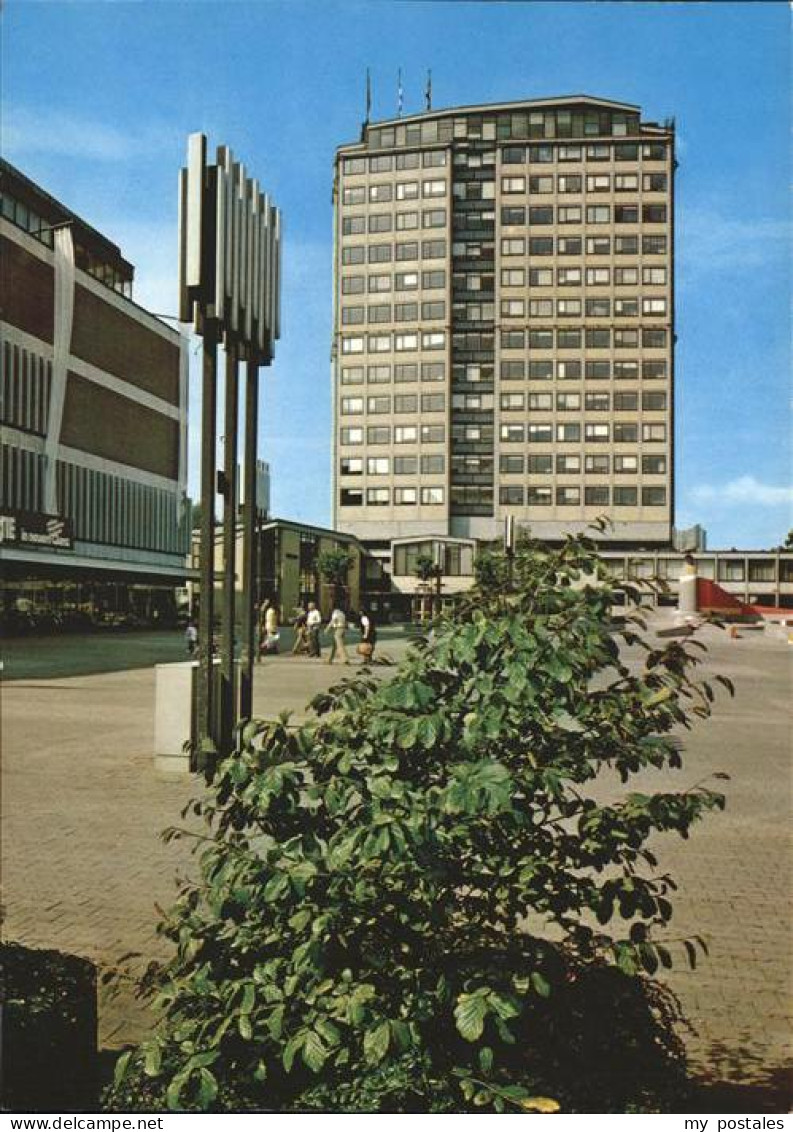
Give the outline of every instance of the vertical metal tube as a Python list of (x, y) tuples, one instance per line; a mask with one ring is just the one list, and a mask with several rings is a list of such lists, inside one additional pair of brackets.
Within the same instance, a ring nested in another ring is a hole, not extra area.
[(199, 556), (200, 580), (199, 643), (199, 668), (197, 690), (197, 736), (196, 769), (211, 774), (216, 750), (214, 735), (213, 669), (214, 575), (214, 556), (216, 473), (217, 363), (217, 324), (209, 319), (204, 328), (202, 395), (201, 502)]
[(238, 408), (239, 400), (238, 363), (236, 342), (227, 339), (225, 346), (224, 480), (223, 533), (223, 594), (220, 661), (220, 755), (225, 756), (232, 751), (236, 712), (235, 691), (236, 550), (237, 498)]
[(252, 713), (253, 679), (255, 658), (256, 594), (256, 522), (258, 503), (256, 496), (257, 477), (256, 472), (258, 424), (258, 362), (249, 359), (246, 368), (245, 406), (245, 438), (243, 540), (243, 561), (242, 566), (243, 588), (240, 711), (240, 719), (251, 719)]

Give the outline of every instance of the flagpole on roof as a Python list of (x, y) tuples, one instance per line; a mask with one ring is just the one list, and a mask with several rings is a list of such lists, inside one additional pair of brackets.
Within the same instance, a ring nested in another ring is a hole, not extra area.
[(432, 109), (432, 76), (431, 69), (428, 69), (426, 86), (425, 90), (426, 110), (429, 111)]
[(398, 68), (398, 80), (397, 101), (398, 117), (402, 117), (403, 105), (403, 92), (401, 68)]
[(364, 125), (368, 125), (370, 120), (372, 104), (371, 81), (370, 70), (367, 66), (366, 71), (366, 108)]

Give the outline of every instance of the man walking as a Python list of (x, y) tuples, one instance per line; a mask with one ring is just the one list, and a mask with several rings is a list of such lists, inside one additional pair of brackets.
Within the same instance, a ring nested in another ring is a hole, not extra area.
[(317, 658), (321, 657), (321, 646), (320, 635), (322, 620), (321, 614), (314, 602), (309, 602), (306, 623), (309, 639), (309, 649), (310, 655)]
[(327, 664), (332, 664), (337, 654), (346, 666), (350, 663), (345, 645), (345, 636), (347, 624), (344, 612), (338, 606), (332, 613), (328, 626), (328, 630), (332, 635), (331, 650)]

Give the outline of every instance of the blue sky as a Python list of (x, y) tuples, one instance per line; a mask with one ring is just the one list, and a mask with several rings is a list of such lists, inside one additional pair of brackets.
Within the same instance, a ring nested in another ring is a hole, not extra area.
[[(712, 546), (775, 546), (793, 524), (790, 389), (790, 12), (786, 3), (423, 3), (406, 0), (158, 0), (50, 3), (9, 0), (4, 7), (2, 45), (2, 142), (5, 156), (118, 243), (137, 268), (136, 299), (162, 313), (176, 309), (176, 177), (189, 131), (206, 131), (211, 145), (227, 142), (278, 201), (285, 221), (283, 335), (275, 363), (264, 379), (262, 453), (273, 467), (273, 509), (279, 515), (325, 524), (329, 518), (329, 364), (331, 297), (331, 168), (335, 146), (357, 138), (363, 113), (365, 67), (372, 68), (374, 118), (395, 115), (397, 68), (402, 68), (406, 113), (422, 110), (426, 69), (432, 67), (434, 106), (584, 93), (637, 103), (652, 121), (676, 116), (679, 141), (678, 207), (677, 524), (704, 523)], [(191, 486), (195, 492), (199, 426), (198, 390), (192, 381)]]

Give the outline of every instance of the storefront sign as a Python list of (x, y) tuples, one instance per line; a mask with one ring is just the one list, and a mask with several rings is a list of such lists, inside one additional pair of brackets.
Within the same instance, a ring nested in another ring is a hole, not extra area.
[(63, 517), (36, 512), (15, 512), (0, 513), (0, 545), (40, 546), (46, 548), (73, 549), (73, 529), (71, 520)]

